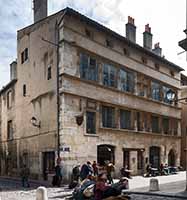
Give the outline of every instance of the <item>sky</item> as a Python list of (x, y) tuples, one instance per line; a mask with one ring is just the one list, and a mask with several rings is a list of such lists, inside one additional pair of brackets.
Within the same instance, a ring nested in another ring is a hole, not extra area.
[[(183, 31), (186, 27), (186, 0), (110, 0), (48, 0), (48, 16), (68, 6), (97, 21), (124, 36), (125, 36), (125, 26), (128, 16), (135, 18), (135, 24), (137, 28), (137, 43), (142, 45), (143, 41), (143, 35), (145, 24), (149, 23), (153, 36), (153, 44), (159, 42), (164, 56), (167, 59), (187, 70), (186, 54), (184, 53), (179, 55), (177, 54), (183, 51), (178, 45), (178, 41), (184, 39), (185, 35)], [(33, 23), (33, 9), (32, 0), (10, 0), (8, 1), (0, 0), (0, 88), (8, 83), (10, 79), (9, 76), (9, 64), (16, 59), (17, 55), (16, 49), (17, 47), (17, 30), (18, 30)], [(187, 75), (187, 71), (183, 73)]]

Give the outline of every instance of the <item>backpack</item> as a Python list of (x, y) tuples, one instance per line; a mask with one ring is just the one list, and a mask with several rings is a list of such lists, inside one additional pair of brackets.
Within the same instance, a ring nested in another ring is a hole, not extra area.
[(83, 194), (84, 196), (88, 198), (94, 196), (94, 192), (95, 184), (92, 184), (90, 185), (86, 188), (84, 189)]

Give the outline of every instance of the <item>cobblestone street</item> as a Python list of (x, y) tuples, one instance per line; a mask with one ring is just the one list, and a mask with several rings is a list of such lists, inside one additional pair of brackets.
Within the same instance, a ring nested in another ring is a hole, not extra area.
[(130, 195), (131, 199), (132, 200), (182, 200), (178, 198), (164, 197), (150, 196), (145, 195)]
[[(0, 178), (0, 194), (1, 200), (35, 200), (36, 198), (36, 188), (41, 184), (32, 182), (31, 186), (29, 189), (25, 189), (21, 187), (21, 185), (20, 181), (13, 180), (2, 178)], [(176, 175), (169, 176), (165, 176), (157, 177), (159, 181), (160, 185), (160, 189), (159, 193), (162, 194), (171, 194), (169, 195), (176, 194), (181, 194), (180, 192), (184, 191), (185, 183), (185, 172), (181, 172)], [(145, 178), (138, 176), (135, 177), (132, 177), (134, 178), (130, 180), (130, 192), (148, 192), (148, 184), (150, 179)], [(52, 199), (57, 200), (65, 200), (66, 197), (70, 196), (72, 191), (65, 187), (58, 188), (48, 187), (47, 190), (49, 199), (52, 200)], [(178, 200), (182, 198), (165, 197), (157, 196), (151, 196), (140, 194), (130, 194), (131, 199), (134, 200)]]

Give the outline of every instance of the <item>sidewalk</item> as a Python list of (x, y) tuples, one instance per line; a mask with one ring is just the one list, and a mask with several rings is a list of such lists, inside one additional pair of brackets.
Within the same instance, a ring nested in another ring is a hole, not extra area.
[(158, 196), (162, 196), (176, 198), (187, 199), (187, 192), (184, 192), (186, 185), (186, 172), (179, 172), (179, 173), (175, 175), (163, 176), (154, 177), (158, 179), (159, 183), (160, 191), (156, 192), (149, 192), (149, 185), (150, 179), (153, 177), (147, 178), (137, 176), (132, 179), (129, 180), (129, 187), (130, 185), (128, 192), (130, 194), (147, 195)]

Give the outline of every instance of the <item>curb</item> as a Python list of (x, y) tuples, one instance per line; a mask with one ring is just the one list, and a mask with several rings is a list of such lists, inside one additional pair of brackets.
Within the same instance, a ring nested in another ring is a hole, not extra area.
[[(29, 179), (29, 181), (31, 184), (38, 185), (42, 185), (46, 187), (50, 187), (52, 185), (48, 182), (40, 181), (39, 180)], [(21, 178), (15, 177), (1, 176), (0, 175), (0, 179), (9, 180), (16, 182), (21, 182)]]
[(187, 196), (178, 195), (174, 194), (161, 193), (147, 192), (138, 192), (126, 191), (122, 191), (123, 194), (130, 194), (128, 195), (135, 194), (139, 195), (154, 196), (167, 197), (171, 198), (186, 199), (187, 199)]

